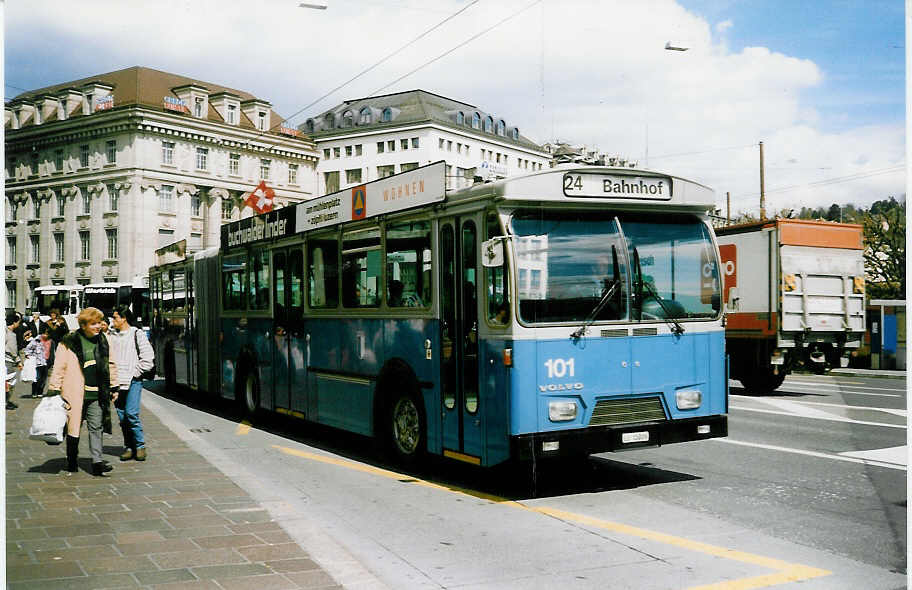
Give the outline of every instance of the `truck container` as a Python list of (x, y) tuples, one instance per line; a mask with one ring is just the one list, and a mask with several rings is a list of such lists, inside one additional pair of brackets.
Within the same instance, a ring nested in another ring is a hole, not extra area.
[(716, 229), (724, 273), (723, 304), (726, 315), (726, 345), (729, 357), (731, 378), (740, 380), (745, 389), (753, 393), (769, 392), (779, 387), (788, 373), (801, 363), (818, 374), (837, 366), (847, 366), (849, 351), (861, 345), (865, 328), (864, 293), (863, 229), (861, 225), (790, 219), (777, 219)]

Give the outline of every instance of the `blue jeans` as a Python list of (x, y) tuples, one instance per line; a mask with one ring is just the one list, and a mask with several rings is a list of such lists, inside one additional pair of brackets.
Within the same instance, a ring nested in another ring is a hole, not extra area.
[(115, 405), (118, 415), (124, 438), (124, 446), (128, 448), (136, 449), (144, 447), (144, 438), (142, 425), (139, 416), (141, 403), (142, 381), (133, 380), (130, 385), (127, 391), (121, 390), (120, 395), (125, 395), (125, 400), (121, 403)]

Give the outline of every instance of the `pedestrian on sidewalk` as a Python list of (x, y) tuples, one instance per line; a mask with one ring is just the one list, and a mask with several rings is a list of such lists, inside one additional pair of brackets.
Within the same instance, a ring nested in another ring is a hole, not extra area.
[(103, 433), (112, 434), (112, 423), (110, 413), (110, 402), (117, 400), (117, 369), (106, 337), (101, 334), (103, 315), (97, 308), (91, 307), (82, 310), (77, 317), (79, 329), (65, 336), (56, 351), (56, 360), (50, 380), (49, 393), (55, 395), (59, 393), (68, 404), (67, 439), (67, 472), (77, 472), (78, 448), (82, 421), (86, 420), (89, 436), (89, 446), (92, 462), (92, 476), (102, 476), (114, 468), (103, 460), (102, 453)]
[(49, 318), (48, 322), (49, 328), (49, 336), (52, 342), (51, 351), (51, 356), (48, 363), (49, 371), (52, 369), (54, 362), (54, 356), (57, 346), (69, 331), (66, 321), (61, 317), (58, 308), (52, 308), (49, 312)]
[(22, 367), (21, 356), (19, 355), (18, 338), (17, 332), (20, 326), (21, 319), (18, 313), (11, 311), (6, 314), (6, 319), (5, 366), (6, 373), (5, 377), (6, 405), (6, 410), (15, 410), (18, 406), (10, 400), (11, 392), (17, 381), (19, 372)]
[(114, 350), (121, 390), (121, 394), (115, 406), (119, 417), (124, 439), (125, 450), (120, 457), (121, 461), (135, 460), (146, 461), (147, 453), (140, 416), (142, 385), (142, 374), (154, 368), (154, 352), (143, 330), (132, 325), (135, 319), (133, 312), (127, 306), (119, 306), (113, 310), (113, 326), (116, 331), (113, 336)]
[(26, 359), (31, 359), (35, 362), (36, 374), (36, 378), (32, 385), (32, 398), (38, 398), (42, 397), (48, 374), (48, 359), (50, 358), (52, 342), (49, 337), (49, 329), (47, 324), (43, 323), (39, 329), (39, 335), (31, 340), (26, 346), (25, 351), (25, 355)]

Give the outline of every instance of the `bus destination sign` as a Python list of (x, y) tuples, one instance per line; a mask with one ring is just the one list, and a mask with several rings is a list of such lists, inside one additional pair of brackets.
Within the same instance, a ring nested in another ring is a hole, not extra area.
[(296, 206), (296, 226), (298, 231), (306, 231), (402, 210), (443, 200), (445, 196), (445, 163), (442, 161), (374, 181), (352, 187), (301, 203)]
[(667, 200), (672, 199), (672, 182), (670, 177), (635, 176), (631, 175), (586, 173), (572, 172), (563, 175), (563, 188), (565, 196), (572, 197)]
[(221, 249), (225, 249), (262, 242), (273, 241), (293, 235), (296, 231), (294, 214), (295, 210), (291, 207), (284, 207), (259, 215), (243, 219), (221, 226)]

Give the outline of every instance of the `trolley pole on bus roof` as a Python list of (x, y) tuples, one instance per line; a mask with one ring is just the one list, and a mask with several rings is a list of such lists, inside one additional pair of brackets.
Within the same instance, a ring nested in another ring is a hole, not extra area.
[(765, 221), (766, 217), (765, 185), (764, 178), (764, 160), (763, 143), (761, 140), (759, 143), (760, 169), (760, 219)]
[(730, 192), (727, 191), (726, 194), (726, 225), (730, 225), (731, 223), (730, 199)]

